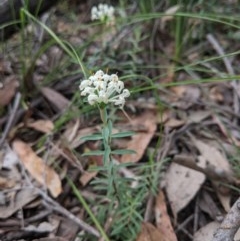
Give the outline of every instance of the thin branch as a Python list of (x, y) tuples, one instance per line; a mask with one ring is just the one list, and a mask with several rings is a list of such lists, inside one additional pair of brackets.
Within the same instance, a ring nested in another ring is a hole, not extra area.
[(238, 198), (225, 218), (218, 229), (216, 231), (212, 240), (213, 241), (233, 241), (234, 239), (234, 237), (240, 226), (240, 198)]
[(5, 140), (15, 120), (16, 113), (20, 102), (21, 96), (22, 95), (18, 92), (16, 95), (14, 102), (12, 111), (11, 112), (10, 116), (6, 125), (0, 141), (0, 147), (1, 147)]
[[(223, 61), (225, 66), (227, 70), (230, 75), (234, 76), (235, 74), (234, 70), (228, 58), (229, 57), (226, 57), (224, 52), (218, 41), (216, 39), (212, 34), (208, 34), (207, 36), (207, 40), (211, 43), (213, 47), (219, 55), (223, 57)], [(233, 80), (231, 83), (231, 85), (234, 91), (234, 97), (233, 95), (234, 101), (234, 111), (235, 113), (239, 113), (240, 108), (239, 105), (239, 100), (238, 85), (237, 80)]]
[(19, 162), (21, 166), (22, 173), (24, 176), (29, 186), (35, 191), (42, 197), (44, 201), (43, 203), (47, 208), (63, 215), (71, 220), (81, 227), (84, 230), (98, 238), (100, 238), (100, 233), (94, 228), (83, 221), (77, 217), (73, 215), (73, 214), (63, 207), (57, 202), (50, 197), (49, 198), (48, 194), (43, 191), (39, 188), (34, 186), (27, 173), (25, 169), (20, 160), (19, 161)]
[(77, 224), (84, 230), (93, 235), (99, 238), (100, 236), (99, 232), (94, 228), (78, 218), (69, 211), (63, 207), (54, 200), (51, 198), (44, 192), (40, 189), (35, 187), (35, 188), (41, 197), (46, 201), (45, 205), (56, 212), (61, 214), (65, 216)]

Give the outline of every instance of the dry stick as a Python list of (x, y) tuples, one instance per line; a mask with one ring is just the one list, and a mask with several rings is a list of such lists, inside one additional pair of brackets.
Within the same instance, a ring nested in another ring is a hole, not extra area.
[(235, 183), (235, 181), (234, 177), (230, 176), (231, 175), (224, 170), (222, 168), (220, 171), (215, 168), (210, 166), (204, 167), (204, 168), (198, 165), (197, 158), (194, 158), (193, 156), (182, 154), (178, 154), (176, 155), (175, 155), (172, 161), (176, 163), (189, 168), (195, 170), (204, 174), (208, 177), (213, 180), (218, 180), (224, 181), (228, 183)]
[(15, 119), (15, 116), (20, 102), (21, 96), (22, 95), (18, 92), (16, 95), (13, 106), (13, 108), (7, 123), (6, 125), (0, 141), (0, 147), (1, 147), (5, 140), (12, 126)]
[(42, 197), (45, 202), (43, 204), (48, 208), (50, 208), (50, 210), (53, 210), (63, 215), (71, 220), (81, 227), (84, 230), (98, 238), (100, 237), (100, 233), (94, 228), (75, 216), (70, 212), (50, 197), (43, 191), (41, 189), (34, 186), (26, 172), (26, 171), (20, 160), (19, 161), (19, 162), (22, 167), (22, 172), (25, 178), (30, 187), (35, 191)]
[(240, 226), (240, 198), (238, 198), (227, 215), (223, 221), (220, 226), (214, 234), (212, 241), (233, 241), (234, 239), (235, 234), (238, 230)]
[(94, 228), (78, 218), (69, 211), (63, 207), (51, 198), (44, 192), (40, 189), (35, 187), (36, 190), (41, 197), (46, 201), (45, 205), (49, 208), (49, 207), (53, 210), (65, 216), (77, 224), (84, 230), (93, 235), (99, 238), (100, 236), (99, 232)]
[[(168, 131), (164, 134), (166, 134), (166, 139), (163, 146), (158, 152), (156, 158), (156, 162), (160, 162), (162, 160), (166, 157), (168, 152), (169, 152), (172, 142), (172, 138), (173, 138), (175, 132), (174, 132), (171, 134), (168, 133)], [(148, 199), (145, 212), (144, 215), (144, 221), (147, 221), (151, 219), (152, 213), (152, 206), (153, 208), (155, 198), (153, 194), (151, 193), (150, 192)], [(162, 188), (160, 187), (159, 187), (160, 189)]]
[(193, 233), (196, 233), (198, 229), (199, 217), (199, 194), (197, 197), (195, 206), (194, 211), (193, 227)]
[[(240, 226), (240, 198), (238, 198), (238, 199), (232, 207), (231, 209), (223, 221), (221, 225), (217, 230), (212, 241), (230, 241), (234, 240), (234, 236)], [(237, 114), (239, 111), (239, 95), (237, 89), (237, 81), (235, 80), (231, 82), (234, 92), (234, 112)], [(208, 41), (209, 41), (220, 56), (223, 56), (225, 54), (223, 50), (216, 39), (210, 34), (208, 34), (207, 37)], [(224, 57), (223, 57), (223, 61), (227, 70), (229, 74), (234, 75), (235, 75), (234, 70), (231, 65), (229, 60), (226, 56)], [(235, 121), (236, 123), (236, 118)]]
[[(225, 54), (223, 50), (218, 42), (211, 33), (207, 35), (207, 40), (211, 43), (213, 47), (220, 56), (223, 56), (223, 61), (226, 68), (229, 74), (233, 76), (234, 75), (235, 75), (234, 69), (233, 69), (231, 64), (229, 60), (226, 56), (224, 56)], [(237, 80), (233, 80), (231, 83), (232, 87), (234, 91), (234, 111), (236, 114), (239, 113), (239, 95), (238, 91)]]

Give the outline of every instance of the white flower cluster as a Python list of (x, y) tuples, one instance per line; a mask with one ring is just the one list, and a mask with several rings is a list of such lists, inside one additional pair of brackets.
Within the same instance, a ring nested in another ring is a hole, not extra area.
[(112, 103), (118, 106), (122, 109), (125, 103), (125, 98), (130, 96), (130, 93), (128, 89), (124, 89), (124, 83), (117, 78), (119, 77), (115, 74), (110, 75), (106, 74), (101, 70), (98, 70), (95, 74), (95, 75), (90, 76), (89, 79), (83, 80), (79, 86), (81, 93), (82, 96), (87, 96), (88, 101), (90, 105), (105, 103), (104, 104)]
[(106, 4), (101, 4), (101, 3), (96, 7), (97, 6), (92, 7), (91, 12), (91, 20), (95, 20), (106, 21), (110, 23), (114, 23), (115, 19), (114, 14), (115, 10), (113, 6), (110, 6)]

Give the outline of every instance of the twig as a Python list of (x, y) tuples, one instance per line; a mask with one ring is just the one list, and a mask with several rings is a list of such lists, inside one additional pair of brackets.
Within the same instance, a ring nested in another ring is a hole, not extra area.
[(94, 228), (83, 221), (75, 216), (70, 212), (63, 207), (51, 198), (44, 192), (40, 189), (35, 187), (35, 188), (39, 194), (46, 202), (47, 203), (44, 203), (47, 207), (65, 216), (77, 224), (84, 230), (93, 235), (99, 238), (100, 236), (99, 232)]
[(225, 218), (218, 229), (216, 231), (214, 234), (212, 241), (233, 241), (234, 239), (235, 234), (238, 230), (240, 226), (240, 198), (238, 198)]
[[(233, 69), (231, 64), (229, 60), (226, 56), (224, 56), (225, 54), (223, 50), (218, 42), (211, 33), (207, 35), (207, 40), (211, 43), (213, 47), (219, 55), (223, 57), (223, 61), (226, 68), (229, 74), (233, 76), (234, 75), (235, 75), (234, 69)], [(233, 80), (231, 83), (231, 85), (234, 91), (234, 97), (233, 95), (234, 101), (234, 111), (235, 113), (239, 113), (239, 95), (238, 91), (237, 80)]]
[(27, 222), (28, 224), (32, 222), (36, 222), (46, 217), (51, 214), (51, 210), (46, 210), (42, 211), (34, 216), (28, 218), (24, 220), (26, 224)]
[(18, 92), (16, 95), (14, 102), (12, 111), (11, 112), (10, 116), (6, 125), (0, 141), (0, 147), (1, 147), (5, 140), (12, 126), (15, 119), (15, 117), (20, 101), (21, 98), (21, 94)]
[(175, 155), (172, 161), (176, 163), (189, 168), (195, 170), (204, 174), (213, 180), (220, 180), (224, 181), (228, 183), (235, 183), (235, 181), (234, 177), (229, 175), (225, 170), (221, 169), (221, 171), (216, 170), (216, 168), (212, 168), (211, 166), (207, 166), (204, 168), (200, 166), (199, 166), (197, 161), (193, 156), (182, 154), (178, 154), (176, 155)]
[(53, 210), (65, 216), (74, 222), (78, 225), (84, 230), (98, 238), (100, 237), (100, 233), (94, 228), (75, 216), (50, 197), (49, 198), (48, 194), (41, 190), (41, 189), (34, 186), (26, 172), (25, 168), (24, 167), (20, 161), (19, 162), (22, 167), (21, 169), (24, 176), (27, 182), (31, 188), (35, 191), (42, 197), (45, 202), (42, 203), (51, 210)]
[(193, 225), (193, 233), (197, 232), (198, 228), (199, 218), (199, 196), (197, 196), (196, 202), (194, 210), (194, 214)]
[(178, 225), (177, 229), (174, 231), (177, 233), (180, 231), (184, 229), (184, 226), (185, 228), (187, 224), (194, 219), (194, 214), (192, 214), (186, 218), (182, 223)]

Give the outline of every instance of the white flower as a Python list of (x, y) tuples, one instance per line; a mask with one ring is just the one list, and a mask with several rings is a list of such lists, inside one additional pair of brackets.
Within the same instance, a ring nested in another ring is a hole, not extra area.
[(81, 82), (80, 89), (81, 90), (82, 90), (86, 88), (87, 86), (91, 85), (91, 81), (89, 80), (84, 80)]
[[(85, 89), (83, 89), (83, 91), (81, 93), (82, 96), (86, 96), (88, 94), (89, 95), (94, 93), (95, 89), (91, 87), (85, 87)], [(81, 84), (80, 86), (80, 91), (81, 89)]]
[(92, 7), (91, 12), (91, 20), (99, 20), (103, 22), (106, 21), (108, 23), (113, 24), (115, 20), (114, 14), (115, 10), (114, 7), (106, 4), (101, 4), (101, 3), (96, 7), (97, 6)]
[(82, 81), (79, 87), (81, 92), (82, 97), (83, 96), (87, 96), (87, 99), (90, 105), (99, 104), (105, 104), (112, 103), (117, 106), (121, 107), (122, 109), (125, 103), (125, 98), (129, 97), (130, 93), (128, 89), (124, 89), (124, 83), (117, 78), (119, 77), (115, 74), (110, 75), (106, 74), (101, 70), (100, 70), (95, 73), (95, 75), (90, 76), (89, 79), (85, 80)]

